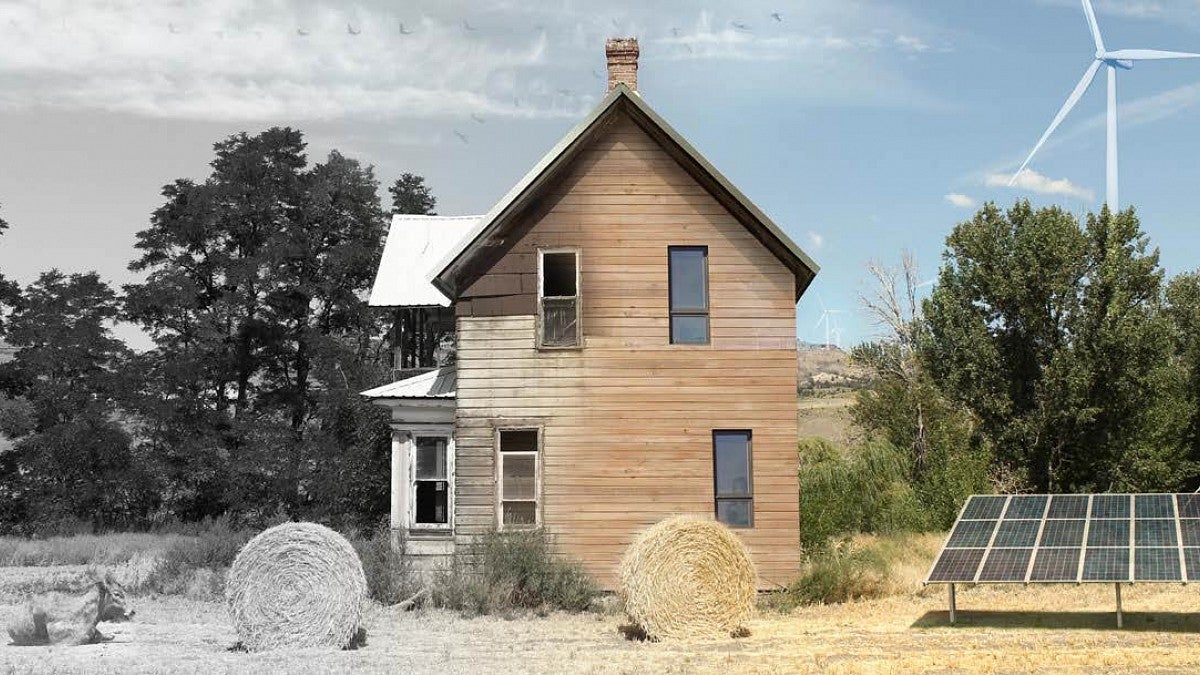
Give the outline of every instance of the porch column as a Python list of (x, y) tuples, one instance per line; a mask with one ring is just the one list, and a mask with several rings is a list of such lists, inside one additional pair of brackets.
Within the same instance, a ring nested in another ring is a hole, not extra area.
[(409, 443), (411, 443), (411, 434), (407, 431), (395, 429), (392, 431), (391, 448), (391, 484), (390, 525), (393, 530), (407, 527), (407, 508), (408, 468)]

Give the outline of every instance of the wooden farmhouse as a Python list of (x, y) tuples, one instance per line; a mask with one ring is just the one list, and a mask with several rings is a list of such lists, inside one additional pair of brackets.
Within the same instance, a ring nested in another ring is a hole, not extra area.
[(362, 394), (391, 409), (393, 428), (391, 526), (404, 534), (407, 554), (437, 560), (491, 529), (545, 528), (561, 552), (580, 561), (602, 586), (612, 588), (620, 555), (638, 531), (664, 518), (682, 513), (717, 518), (738, 532), (754, 556), (763, 589), (789, 582), (799, 564), (797, 456), (796, 304), (819, 269), (803, 251), (651, 108), (637, 92), (637, 41), (608, 40), (609, 91), (603, 100), (484, 216), (394, 216), (371, 298), (372, 305), (395, 309), (395, 381)]

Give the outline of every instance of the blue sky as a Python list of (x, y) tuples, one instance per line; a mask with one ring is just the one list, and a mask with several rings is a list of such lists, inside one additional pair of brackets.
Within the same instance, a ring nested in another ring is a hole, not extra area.
[[(1014, 190), (994, 178), (1017, 167), (1086, 68), (1094, 50), (1077, 0), (809, 0), (805, 2), (473, 2), (317, 1), (91, 2), (0, 0), (0, 203), (12, 229), (0, 241), (0, 271), (25, 283), (51, 265), (70, 271), (97, 269), (114, 284), (128, 282), (134, 236), (160, 201), (159, 188), (177, 177), (204, 177), (212, 143), (231, 133), (288, 124), (306, 131), (311, 159), (319, 159), (333, 147), (373, 165), (384, 185), (406, 170), (427, 176), (444, 215), (484, 212), (603, 95), (603, 38), (635, 34), (642, 43), (640, 90), (644, 97), (822, 265), (822, 272), (799, 308), (798, 332), (802, 339), (819, 340), (820, 304), (839, 311), (843, 346), (871, 336), (875, 329), (859, 309), (869, 260), (897, 265), (904, 249), (914, 252), (925, 279), (935, 276), (945, 235), (982, 201), (1058, 203), (1078, 213), (1099, 207), (1104, 185), (1103, 81), (1098, 82), (1031, 166), (1038, 176)], [(1200, 181), (1200, 60), (1143, 64), (1120, 75), (1122, 202), (1135, 205), (1170, 274), (1200, 268), (1200, 209), (1190, 193)], [(1200, 51), (1200, 0), (1094, 0), (1108, 47)], [(138, 347), (145, 340), (123, 328)]]

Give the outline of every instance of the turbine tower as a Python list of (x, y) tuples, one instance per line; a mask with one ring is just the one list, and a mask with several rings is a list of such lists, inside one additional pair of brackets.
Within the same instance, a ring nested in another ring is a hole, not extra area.
[(1083, 8), (1096, 48), (1094, 60), (1025, 161), (1010, 180), (1009, 185), (1013, 185), (1037, 152), (1089, 88), (1101, 65), (1107, 68), (1107, 142), (1106, 203), (1113, 212), (1119, 208), (1118, 182), (1117, 105), (1116, 91), (1117, 83), (1117, 69), (1130, 70), (1136, 61), (1172, 59), (1200, 58), (1200, 54), (1154, 50), (1135, 49), (1107, 51), (1090, 0), (1082, 0)]
[(818, 301), (822, 310), (820, 317), (814, 326), (814, 329), (819, 328), (823, 323), (825, 333), (824, 348), (828, 350), (831, 346), (835, 346), (840, 349), (840, 325), (837, 319), (837, 315), (845, 313), (843, 310), (833, 310), (827, 309), (821, 297), (818, 294)]

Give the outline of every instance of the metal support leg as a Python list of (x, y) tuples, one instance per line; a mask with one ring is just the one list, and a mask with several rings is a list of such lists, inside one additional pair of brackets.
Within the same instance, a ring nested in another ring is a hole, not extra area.
[(1117, 628), (1119, 629), (1123, 628), (1123, 620), (1121, 596), (1121, 584), (1115, 584), (1116, 600), (1116, 616)]
[(948, 587), (949, 609), (949, 622), (952, 626), (956, 621), (956, 607), (955, 584), (951, 583)]

